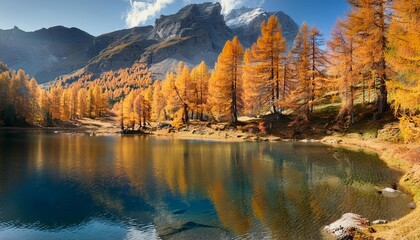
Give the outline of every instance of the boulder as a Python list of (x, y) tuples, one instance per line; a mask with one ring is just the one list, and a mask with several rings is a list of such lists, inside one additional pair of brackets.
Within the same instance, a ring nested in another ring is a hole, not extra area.
[(341, 218), (327, 226), (324, 229), (327, 233), (333, 236), (338, 240), (353, 239), (354, 235), (357, 230), (365, 230), (368, 228), (369, 224), (369, 220), (365, 218), (364, 218), (360, 215), (352, 213), (344, 213)]

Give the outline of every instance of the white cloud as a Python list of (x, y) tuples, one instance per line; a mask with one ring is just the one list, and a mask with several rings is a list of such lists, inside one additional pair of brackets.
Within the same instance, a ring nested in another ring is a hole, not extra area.
[(148, 20), (153, 17), (154, 17), (163, 9), (169, 4), (173, 3), (176, 0), (151, 0), (147, 1), (141, 0), (143, 1), (130, 0), (130, 8), (126, 15), (126, 25), (131, 28), (132, 27), (138, 26), (141, 24), (143, 24)]
[(239, 8), (243, 6), (250, 7), (261, 7), (265, 1), (266, 0), (220, 0), (220, 2), (222, 6), (222, 13), (225, 15), (229, 13), (234, 9)]

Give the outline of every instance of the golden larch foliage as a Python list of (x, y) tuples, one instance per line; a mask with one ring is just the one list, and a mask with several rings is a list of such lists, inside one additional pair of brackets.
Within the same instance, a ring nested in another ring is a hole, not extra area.
[(405, 141), (408, 142), (420, 142), (420, 1), (395, 0), (393, 7), (394, 14), (392, 18), (388, 35), (388, 50), (386, 58), (393, 72), (391, 80), (387, 85), (390, 92), (389, 97), (393, 104), (394, 112), (400, 119), (400, 128)]
[(218, 119), (224, 119), (229, 118), (231, 123), (237, 123), (238, 119), (238, 115), (242, 106), (242, 98), (241, 94), (242, 82), (242, 73), (243, 51), (242, 45), (236, 36), (232, 41), (227, 41), (217, 61), (214, 72), (210, 78), (209, 89), (209, 94), (211, 95), (212, 111), (213, 115)]
[(282, 35), (281, 25), (280, 24), (277, 17), (271, 15), (266, 24), (264, 21), (261, 25), (261, 37), (258, 38), (256, 43), (252, 47), (252, 57), (254, 68), (253, 74), (255, 83), (259, 90), (259, 97), (263, 104), (270, 107), (273, 112), (277, 112), (277, 106), (274, 105), (280, 100), (280, 95), (284, 92), (280, 90), (282, 89), (281, 78), (281, 67), (286, 49), (285, 39)]

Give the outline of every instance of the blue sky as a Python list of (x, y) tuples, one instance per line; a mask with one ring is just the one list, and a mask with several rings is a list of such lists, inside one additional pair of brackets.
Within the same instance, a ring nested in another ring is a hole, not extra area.
[[(155, 19), (162, 14), (169, 14), (174, 13), (184, 6), (190, 3), (206, 2), (202, 0), (35, 0), (1, 0), (0, 7), (0, 29), (9, 29), (16, 26), (25, 31), (33, 31), (45, 27), (60, 25), (68, 27), (76, 27), (96, 36), (105, 33), (138, 25), (144, 25), (153, 24)], [(329, 33), (337, 18), (343, 16), (347, 9), (346, 0), (216, 0), (222, 3), (225, 13), (233, 8), (240, 7), (243, 5), (252, 7), (261, 6), (268, 11), (276, 11), (280, 10), (291, 16), (299, 25), (305, 20), (310, 26), (317, 26), (328, 37)]]

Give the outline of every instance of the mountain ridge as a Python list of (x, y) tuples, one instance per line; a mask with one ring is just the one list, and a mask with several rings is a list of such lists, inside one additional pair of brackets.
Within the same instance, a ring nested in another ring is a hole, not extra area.
[[(212, 68), (226, 41), (238, 35), (244, 47), (250, 47), (259, 35), (259, 27), (262, 21), (267, 20), (269, 16), (274, 15), (279, 16), (280, 21), (286, 28), (286, 39), (289, 44), (297, 33), (297, 24), (288, 16), (282, 12), (267, 12), (260, 8), (243, 8), (235, 10), (224, 17), (221, 13), (222, 9), (220, 3), (203, 3), (187, 5), (174, 14), (162, 15), (156, 19), (154, 26), (144, 26), (125, 29), (103, 34), (95, 37), (79, 29), (60, 26), (45, 28), (32, 32), (25, 32), (16, 27), (9, 30), (0, 30), (0, 59), (12, 68), (23, 69), (30, 74), (35, 76), (41, 84), (75, 72), (90, 72), (97, 75), (107, 71), (130, 67), (136, 61), (140, 60), (148, 65), (152, 71), (155, 79), (161, 78), (168, 70), (174, 69), (179, 61), (184, 61), (188, 65), (192, 66), (198, 64), (202, 59)], [(240, 20), (253, 11), (257, 12), (253, 19), (245, 24), (237, 25), (231, 24), (236, 18)], [(232, 13), (236, 14), (234, 18)]]

